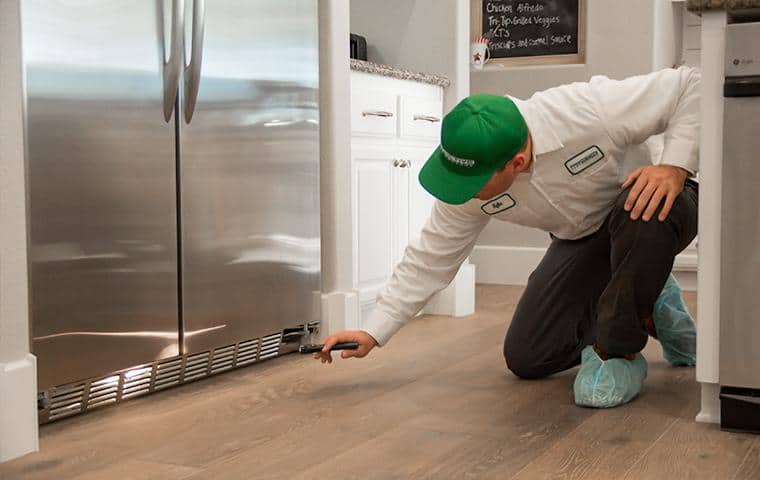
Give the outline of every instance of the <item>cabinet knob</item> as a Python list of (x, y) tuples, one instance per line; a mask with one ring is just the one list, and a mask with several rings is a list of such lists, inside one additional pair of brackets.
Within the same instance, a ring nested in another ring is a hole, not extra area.
[(400, 161), (399, 159), (394, 159), (393, 164), (394, 167), (399, 167)]

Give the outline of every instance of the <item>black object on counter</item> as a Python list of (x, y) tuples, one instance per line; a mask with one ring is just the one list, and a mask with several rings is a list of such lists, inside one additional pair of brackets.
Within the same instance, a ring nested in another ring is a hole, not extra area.
[(350, 58), (355, 59), (367, 61), (367, 55), (367, 46), (366, 39), (362, 36), (354, 34), (350, 34)]
[[(324, 344), (308, 344), (306, 345), (302, 345), (299, 349), (299, 353), (304, 354), (314, 353), (319, 352), (324, 348)], [(356, 350), (359, 346), (358, 342), (345, 342), (341, 343), (338, 343), (332, 347), (331, 351), (340, 350)]]

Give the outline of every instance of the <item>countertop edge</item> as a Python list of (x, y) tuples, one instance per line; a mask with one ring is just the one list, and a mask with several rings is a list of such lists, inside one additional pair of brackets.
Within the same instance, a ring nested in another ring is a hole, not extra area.
[(687, 10), (694, 12), (700, 12), (710, 10), (722, 9), (731, 10), (738, 10), (745, 9), (760, 8), (760, 0), (687, 0)]
[(431, 74), (418, 72), (362, 60), (350, 59), (350, 66), (351, 70), (405, 80), (409, 80), (439, 86), (445, 88), (451, 84), (450, 80), (445, 75)]

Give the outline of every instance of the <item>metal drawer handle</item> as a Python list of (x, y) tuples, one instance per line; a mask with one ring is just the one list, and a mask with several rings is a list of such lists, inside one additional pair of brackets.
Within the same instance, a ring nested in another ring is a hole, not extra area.
[(373, 110), (369, 111), (363, 111), (362, 114), (363, 117), (369, 116), (386, 117), (392, 117), (393, 113), (391, 112), (379, 110)]
[(392, 166), (402, 168), (407, 168), (411, 167), (411, 161), (410, 161), (403, 159), (395, 159)]
[(439, 117), (427, 115), (422, 115), (416, 114), (413, 116), (413, 120), (417, 121), (418, 120), (429, 121), (427, 122), (436, 123), (442, 121)]

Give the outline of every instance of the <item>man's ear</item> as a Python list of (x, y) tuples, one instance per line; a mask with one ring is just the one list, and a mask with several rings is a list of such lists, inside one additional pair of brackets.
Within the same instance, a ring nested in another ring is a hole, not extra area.
[(524, 152), (518, 152), (514, 157), (510, 163), (512, 163), (515, 173), (519, 173), (524, 171), (527, 167), (528, 163), (528, 160)]

